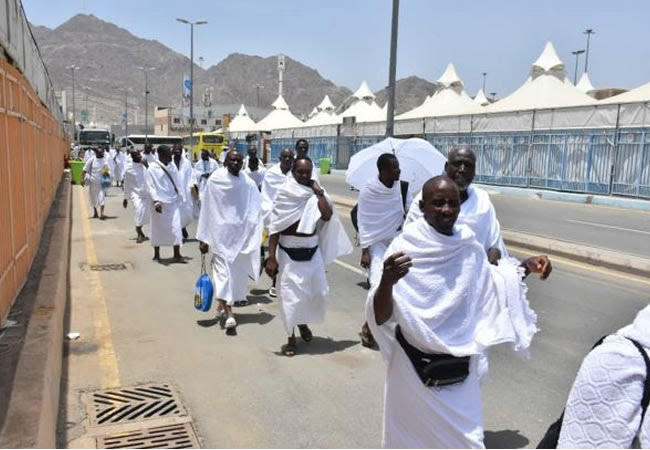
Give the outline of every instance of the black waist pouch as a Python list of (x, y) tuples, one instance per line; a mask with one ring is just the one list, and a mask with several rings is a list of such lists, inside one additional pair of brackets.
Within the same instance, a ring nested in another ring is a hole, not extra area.
[(310, 248), (289, 248), (285, 247), (280, 244), (279, 246), (282, 250), (286, 252), (289, 257), (294, 261), (310, 261), (316, 253), (318, 246)]
[(413, 346), (407, 341), (402, 333), (399, 324), (396, 328), (396, 338), (412, 363), (415, 370), (425, 386), (430, 387), (446, 386), (461, 383), (469, 376), (469, 370), (470, 356), (460, 357), (444, 354), (428, 354), (421, 351)]

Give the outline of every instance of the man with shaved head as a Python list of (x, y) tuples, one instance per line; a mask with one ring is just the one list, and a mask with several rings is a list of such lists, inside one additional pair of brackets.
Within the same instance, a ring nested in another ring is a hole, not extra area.
[(181, 205), (184, 199), (183, 191), (180, 187), (177, 167), (172, 162), (172, 149), (166, 145), (160, 145), (157, 150), (158, 154), (158, 159), (151, 161), (146, 172), (146, 180), (149, 196), (153, 202), (153, 210), (151, 220), (151, 238), (150, 242), (154, 249), (154, 261), (160, 261), (160, 246), (173, 246), (174, 252), (174, 262), (181, 263), (185, 261), (180, 252), (182, 241)]
[(329, 197), (316, 180), (312, 179), (312, 161), (304, 156), (294, 160), (290, 178), (280, 187), (275, 198), (268, 225), (269, 237), (269, 257), (265, 266), (267, 274), (271, 277), (277, 276), (278, 292), (281, 316), (288, 335), (288, 341), (282, 352), (287, 356), (294, 356), (297, 350), (294, 329), (298, 327), (301, 338), (307, 343), (312, 340), (312, 333), (307, 324), (320, 323), (324, 321), (326, 310), (326, 300), (329, 290), (326, 274), (326, 266), (337, 258), (352, 251), (352, 246)]
[(419, 205), (422, 216), (404, 227), (403, 232), (390, 243), (379, 284), (370, 290), (366, 304), (366, 317), (387, 366), (383, 431), (383, 446), (390, 448), (483, 448), (483, 434), (480, 381), (477, 368), (478, 358), (485, 349), (496, 344), (510, 343), (514, 350), (526, 352), (536, 331), (536, 316), (529, 306), (522, 278), (531, 272), (539, 273), (543, 280), (551, 273), (551, 262), (544, 256), (529, 258), (522, 263), (511, 257), (502, 258), (494, 265), (490, 264), (483, 246), (468, 225), (456, 223), (461, 210), (461, 193), (454, 179), (444, 175), (433, 178), (425, 183)]
[[(456, 146), (449, 151), (448, 157), (445, 167), (445, 173), (458, 185), (461, 202), (458, 222), (469, 226), (476, 235), (477, 239), (483, 246), (490, 259), (493, 263), (500, 258), (508, 255), (500, 231), (500, 225), (497, 219), (494, 207), (491, 202), (488, 193), (484, 190), (471, 185), (475, 175), (476, 165), (476, 156), (469, 146)], [(422, 193), (419, 193), (412, 202), (404, 225), (406, 225), (422, 216), (422, 212), (419, 207), (419, 203), (422, 198)]]
[(260, 249), (262, 233), (261, 214), (261, 196), (255, 182), (242, 172), (243, 158), (237, 150), (230, 150), (226, 158), (224, 168), (217, 169), (208, 179), (202, 195), (202, 201), (196, 238), (200, 241), (200, 252), (205, 255), (212, 248), (212, 259), (213, 279), (215, 286), (215, 297), (218, 301), (217, 310), (218, 318), (226, 314), (225, 329), (231, 330), (238, 326), (231, 307), (239, 302), (246, 303), (248, 277), (257, 280), (260, 274)]

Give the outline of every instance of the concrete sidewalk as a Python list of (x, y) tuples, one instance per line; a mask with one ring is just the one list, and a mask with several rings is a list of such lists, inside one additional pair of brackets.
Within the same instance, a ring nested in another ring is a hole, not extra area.
[[(583, 245), (561, 240), (518, 231), (503, 229), (502, 234), (504, 240), (507, 245), (531, 250), (587, 263), (637, 275), (650, 277), (650, 259), (644, 258), (606, 249)], [(336, 205), (346, 208), (352, 208), (356, 204), (356, 200), (346, 197), (335, 195), (329, 195)]]

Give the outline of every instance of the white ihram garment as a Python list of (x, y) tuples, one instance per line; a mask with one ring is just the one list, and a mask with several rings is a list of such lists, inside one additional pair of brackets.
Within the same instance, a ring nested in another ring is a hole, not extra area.
[[(467, 190), (468, 196), (467, 200), (461, 204), (459, 216), (456, 223), (459, 225), (464, 224), (468, 225), (475, 234), (477, 239), (486, 251), (492, 248), (498, 248), (501, 252), (503, 258), (509, 255), (503, 241), (500, 230), (500, 225), (493, 205), (490, 200), (489, 195), (486, 191), (480, 188), (470, 185)], [(422, 192), (419, 192), (411, 203), (404, 225), (407, 225), (424, 216), (419, 207), (419, 203), (422, 198)]]
[[(174, 163), (172, 162), (165, 167), (161, 161), (156, 161), (150, 164), (145, 176), (150, 197), (153, 202), (160, 202), (162, 206), (162, 213), (159, 213), (154, 210), (151, 215), (151, 237), (150, 242), (153, 247), (165, 246), (178, 246), (182, 245), (182, 236), (181, 215), (180, 206), (183, 200), (182, 191), (177, 190), (179, 185), (178, 178), (178, 172)], [(163, 167), (168, 172), (169, 176), (164, 172)]]
[(106, 157), (101, 158), (97, 158), (93, 156), (86, 161), (83, 169), (86, 173), (86, 179), (89, 189), (89, 197), (91, 205), (95, 208), (105, 205), (105, 198), (107, 194), (108, 188), (102, 187), (101, 182), (103, 172), (105, 168), (108, 168), (110, 174), (112, 173), (110, 165)]
[[(353, 248), (335, 209), (329, 221), (323, 221), (318, 206), (318, 198), (309, 187), (298, 184), (291, 175), (277, 192), (269, 222), (269, 235), (280, 233), (299, 221), (296, 232), (313, 236), (301, 237), (280, 235), (280, 243), (286, 248), (319, 247), (310, 261), (292, 261), (284, 251), (278, 247), (278, 256), (279, 271), (277, 279), (278, 295), (281, 307), (281, 314), (287, 333), (291, 335), (296, 324), (319, 323), (324, 321), (328, 289), (325, 268), (338, 257), (352, 252)], [(326, 197), (331, 206), (331, 200)]]
[(134, 209), (134, 218), (135, 226), (138, 227), (145, 225), (149, 225), (151, 221), (151, 215), (152, 201), (149, 195), (146, 182), (146, 175), (147, 169), (143, 164), (131, 162), (127, 164), (124, 176), (124, 198), (130, 201)]
[(244, 174), (240, 172), (238, 176), (233, 175), (225, 168), (220, 168), (211, 175), (204, 190), (197, 232), (197, 239), (208, 244), (213, 252), (213, 277), (215, 285), (215, 298), (227, 301), (231, 306), (234, 302), (246, 299), (248, 276), (257, 281), (260, 273), (261, 218), (261, 196), (254, 182)]
[(291, 172), (283, 173), (280, 168), (280, 164), (278, 163), (266, 171), (262, 185), (261, 193), (262, 195), (262, 217), (264, 221), (264, 226), (268, 228), (268, 222), (275, 198), (278, 190), (287, 180), (291, 176)]
[(362, 248), (369, 248), (371, 260), (369, 272), (369, 277), (371, 286), (378, 283), (385, 256), (385, 252), (388, 246), (399, 232), (403, 224), (405, 213), (402, 198), (400, 181), (394, 182), (391, 188), (386, 187), (377, 176), (369, 181), (360, 191), (358, 202), (358, 212), (357, 216), (359, 231), (359, 240)]
[(157, 156), (155, 153), (151, 153), (147, 154), (143, 152), (142, 155), (142, 159), (146, 161), (150, 164), (156, 161), (157, 161)]
[[(207, 184), (207, 181), (210, 175), (219, 168), (218, 162), (211, 158), (206, 161), (201, 159), (195, 163), (194, 168), (194, 178), (195, 182), (199, 189), (199, 195), (201, 196)], [(208, 175), (208, 177), (202, 176), (204, 175)]]
[[(191, 224), (198, 216), (198, 207), (191, 193), (191, 188), (194, 183), (194, 178), (191, 163), (181, 155), (179, 166), (177, 167), (178, 173), (178, 179), (179, 183), (178, 188), (183, 193), (183, 200), (180, 206), (181, 210), (181, 226), (184, 228)], [(175, 161), (174, 164), (176, 166)]]
[(245, 174), (251, 178), (255, 183), (259, 190), (261, 189), (263, 181), (265, 176), (266, 170), (261, 164), (256, 171), (252, 171), (247, 165), (244, 170)]
[(647, 306), (637, 314), (633, 323), (621, 329), (615, 334), (606, 338), (604, 342), (589, 353), (583, 361), (569, 395), (557, 448), (633, 448), (633, 441), (637, 438), (641, 448), (650, 448), (650, 412), (646, 412), (643, 423), (641, 423), (641, 402), (645, 380), (650, 374), (646, 373), (646, 366), (639, 351), (627, 338), (637, 340), (650, 355), (650, 306)]
[[(422, 218), (404, 227), (402, 234), (395, 238), (387, 250), (389, 254), (401, 251), (412, 258), (413, 265), (407, 274), (393, 288), (393, 316), (379, 327), (375, 321), (374, 298), (376, 287), (369, 292), (366, 308), (366, 318), (387, 366), (384, 420), (383, 445), (389, 448), (483, 448), (481, 394), (476, 358), (488, 347), (503, 343), (513, 343), (513, 349), (525, 354), (536, 331), (536, 315), (529, 307), (526, 297), (526, 287), (521, 280), (523, 270), (514, 258), (501, 259), (498, 266), (489, 265), (484, 249), (475, 239), (474, 233), (465, 225), (455, 226), (452, 236), (441, 235)], [(398, 323), (407, 342), (424, 352), (448, 354), (456, 356), (471, 356), (469, 377), (460, 384), (436, 388), (424, 386), (395, 336), (395, 328)]]

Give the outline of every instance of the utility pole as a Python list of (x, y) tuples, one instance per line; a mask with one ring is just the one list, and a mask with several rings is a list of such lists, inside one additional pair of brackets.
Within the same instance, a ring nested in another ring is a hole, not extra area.
[(490, 95), (492, 97), (492, 101), (495, 101), (496, 100), (496, 96), (497, 92), (491, 92)]
[(483, 72), (482, 74), (483, 78), (483, 82), (482, 89), (485, 94), (486, 84), (486, 80), (487, 72)]
[(575, 61), (574, 80), (574, 85), (578, 84), (577, 83), (577, 71), (579, 56), (580, 54), (585, 53), (585, 52), (584, 48), (583, 50), (577, 50), (572, 52), (572, 54), (576, 57)]
[(587, 36), (586, 50), (585, 61), (585, 67), (584, 72), (587, 72), (588, 68), (589, 47), (590, 43), (590, 36), (596, 33), (591, 29), (586, 29), (584, 32)]
[(257, 85), (256, 84), (257, 100), (257, 105), (258, 109), (261, 105), (260, 90), (261, 89), (265, 88), (263, 87), (265, 86)]
[(190, 153), (192, 153), (193, 141), (194, 120), (193, 111), (193, 89), (194, 85), (193, 80), (193, 31), (194, 25), (200, 25), (207, 24), (207, 21), (196, 21), (192, 22), (181, 18), (176, 18), (177, 21), (185, 24), (190, 25), (190, 54), (191, 52), (190, 61)]
[(125, 114), (124, 112), (125, 120), (125, 135), (128, 139), (128, 92), (129, 91), (125, 90)]
[(398, 24), (399, 0), (393, 0), (392, 22), (391, 29), (390, 61), (389, 64), (389, 80), (387, 106), (386, 131), (386, 137), (392, 137), (394, 134), (394, 120), (395, 92), (396, 88), (395, 84), (396, 72), (397, 43), (398, 39)]
[(150, 67), (146, 68), (146, 67), (139, 66), (138, 68), (144, 72), (145, 80), (145, 144), (148, 144), (148, 97), (149, 93), (148, 86), (148, 72), (157, 69), (154, 67)]
[(65, 68), (71, 70), (72, 80), (72, 98), (73, 120), (73, 140), (77, 146), (78, 145), (76, 129), (76, 122), (75, 99), (75, 83), (74, 72), (80, 68), (74, 65), (70, 65)]

